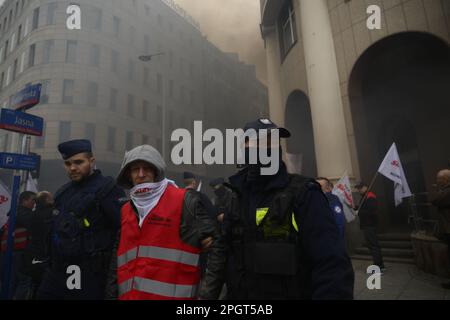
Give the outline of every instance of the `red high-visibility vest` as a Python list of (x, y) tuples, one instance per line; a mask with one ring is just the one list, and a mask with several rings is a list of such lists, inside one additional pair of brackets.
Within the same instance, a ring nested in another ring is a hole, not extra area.
[(200, 279), (199, 257), (200, 249), (191, 246), (183, 242), (180, 237), (180, 229), (182, 208), (186, 191), (169, 185), (162, 196), (158, 204), (145, 219), (140, 229), (138, 219), (130, 201), (124, 205), (121, 212), (121, 237), (117, 255), (119, 295), (119, 300), (188, 300), (196, 298)]
[[(27, 229), (23, 228), (16, 228), (13, 234), (14, 242), (13, 251), (19, 250), (23, 250), (27, 247), (29, 240), (30, 236)], [(8, 222), (4, 227), (4, 231), (1, 238), (1, 252), (6, 252), (7, 248), (8, 228)]]

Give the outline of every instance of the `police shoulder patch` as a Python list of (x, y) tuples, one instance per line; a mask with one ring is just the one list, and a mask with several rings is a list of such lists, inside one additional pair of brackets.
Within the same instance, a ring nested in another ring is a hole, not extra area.
[(336, 213), (342, 213), (342, 209), (338, 206), (334, 206), (336, 207), (334, 209)]

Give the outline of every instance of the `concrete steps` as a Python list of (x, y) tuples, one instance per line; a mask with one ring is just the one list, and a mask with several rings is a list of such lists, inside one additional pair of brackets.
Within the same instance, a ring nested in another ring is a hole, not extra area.
[[(379, 242), (381, 247), (383, 258), (385, 262), (390, 262), (411, 264), (415, 264), (414, 253), (411, 242), (410, 238), (410, 234), (404, 233), (390, 233), (388, 234), (382, 234), (378, 235)], [(350, 258), (360, 260), (366, 260), (371, 261), (372, 257), (368, 248), (366, 244), (365, 246), (360, 247), (355, 250), (355, 254)]]
[[(384, 262), (395, 263), (399, 263), (415, 265), (415, 260), (413, 259), (405, 258), (385, 257), (384, 258)], [(350, 257), (354, 260), (371, 261), (372, 261), (372, 257), (367, 255), (353, 255)]]

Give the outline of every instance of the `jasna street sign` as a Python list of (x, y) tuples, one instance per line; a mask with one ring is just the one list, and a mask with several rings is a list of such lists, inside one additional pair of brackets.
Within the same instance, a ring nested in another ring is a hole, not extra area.
[(7, 109), (1, 109), (0, 122), (0, 129), (3, 129), (20, 133), (37, 136), (42, 136), (44, 122), (43, 118), (32, 115), (18, 111)]
[(35, 85), (29, 85), (12, 97), (11, 102), (11, 108), (14, 109), (23, 111), (31, 108), (39, 103), (40, 99), (42, 84), (37, 84)]

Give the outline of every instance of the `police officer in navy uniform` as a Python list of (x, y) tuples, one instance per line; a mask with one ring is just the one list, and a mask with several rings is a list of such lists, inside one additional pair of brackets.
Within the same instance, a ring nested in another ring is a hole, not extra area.
[(332, 182), (327, 178), (323, 177), (319, 177), (315, 179), (321, 186), (322, 190), (328, 199), (329, 205), (331, 209), (334, 214), (336, 223), (338, 227), (341, 238), (344, 240), (346, 219), (345, 218), (343, 205), (338, 197), (332, 193), (334, 187)]
[[(257, 148), (269, 148), (267, 155), (278, 147), (280, 167), (275, 175), (262, 175), (261, 169), (266, 166), (258, 159), (256, 165), (249, 161), (248, 153), (252, 143), (252, 138), (247, 139), (245, 145), (246, 163), (242, 170), (230, 178), (227, 187), (233, 192), (225, 218), (225, 237), (228, 249), (227, 278), (228, 299), (238, 300), (249, 299), (353, 299), (354, 274), (351, 262), (340, 238), (333, 214), (319, 184), (315, 180), (298, 175), (288, 174), (285, 164), (281, 159), (281, 147), (278, 140), (276, 144), (270, 143), (260, 143), (260, 137), (256, 136)], [(261, 129), (278, 130), (280, 139), (290, 137), (289, 131), (283, 128), (278, 128), (270, 119), (261, 119), (246, 125), (245, 132), (253, 128), (258, 134)]]
[(106, 281), (106, 276), (111, 257), (111, 249), (117, 232), (120, 226), (120, 209), (125, 197), (123, 190), (116, 186), (114, 178), (104, 177), (100, 171), (95, 169), (95, 162), (90, 141), (86, 140), (75, 140), (59, 144), (58, 149), (64, 160), (64, 167), (71, 181), (59, 189), (55, 195), (55, 209), (53, 215), (50, 239), (50, 265), (45, 275), (37, 295), (37, 299), (68, 300), (103, 300)]

